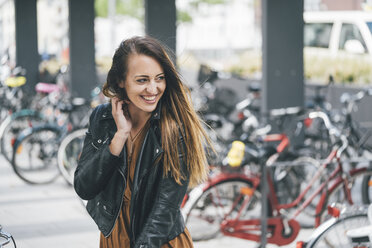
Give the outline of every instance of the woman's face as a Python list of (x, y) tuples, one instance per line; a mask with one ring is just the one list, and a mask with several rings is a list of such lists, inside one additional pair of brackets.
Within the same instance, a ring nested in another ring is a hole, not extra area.
[(149, 113), (155, 110), (157, 105), (165, 90), (166, 86), (165, 75), (163, 69), (157, 60), (145, 55), (139, 54), (134, 54), (129, 56), (128, 63), (128, 67), (126, 81), (121, 83), (119, 86), (125, 89), (128, 97), (135, 110), (143, 111)]

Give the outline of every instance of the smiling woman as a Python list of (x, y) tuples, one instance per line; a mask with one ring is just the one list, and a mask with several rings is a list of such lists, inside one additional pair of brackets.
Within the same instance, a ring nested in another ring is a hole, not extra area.
[(111, 98), (110, 103), (98, 106), (91, 115), (89, 128), (85, 138), (83, 150), (75, 173), (74, 184), (75, 190), (81, 198), (88, 200), (87, 209), (101, 232), (100, 248), (131, 247), (194, 247), (180, 211), (180, 206), (188, 187), (196, 185), (207, 178), (208, 169), (204, 145), (210, 143), (199, 118), (190, 101), (189, 92), (182, 82), (174, 66), (162, 45), (155, 39), (148, 37), (134, 37), (122, 42), (115, 52), (103, 92), (107, 97)]

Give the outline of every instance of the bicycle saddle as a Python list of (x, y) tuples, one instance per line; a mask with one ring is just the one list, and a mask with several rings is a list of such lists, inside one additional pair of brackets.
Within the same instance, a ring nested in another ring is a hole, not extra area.
[(35, 89), (36, 91), (40, 93), (44, 93), (49, 94), (49, 93), (59, 91), (59, 86), (55, 84), (53, 84), (40, 82), (36, 84)]

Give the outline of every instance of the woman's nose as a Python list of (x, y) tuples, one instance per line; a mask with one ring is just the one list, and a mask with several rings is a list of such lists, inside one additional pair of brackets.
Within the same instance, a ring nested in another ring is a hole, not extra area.
[(148, 83), (147, 89), (148, 93), (152, 94), (156, 94), (157, 92), (157, 88), (155, 80), (150, 80), (149, 85)]

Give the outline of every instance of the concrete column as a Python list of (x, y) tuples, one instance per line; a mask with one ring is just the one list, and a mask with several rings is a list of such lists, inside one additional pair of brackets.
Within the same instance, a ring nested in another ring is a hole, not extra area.
[(40, 57), (38, 51), (37, 28), (37, 0), (14, 0), (15, 10), (15, 26), (16, 48), (16, 65), (26, 69), (27, 82), (25, 87), (30, 90), (30, 92), (34, 92), (34, 87), (38, 81)]
[[(303, 0), (262, 0), (262, 73), (262, 104), (261, 108), (264, 121), (269, 121), (265, 118), (270, 109), (299, 106), (304, 106), (304, 88), (303, 65)], [(262, 207), (261, 232), (265, 235), (261, 235), (261, 247), (265, 247), (267, 242), (266, 232), (267, 230), (267, 198), (268, 186), (264, 183), (261, 190), (262, 198)], [(262, 173), (261, 181), (266, 183), (266, 173)], [(262, 168), (266, 167), (263, 164)]]
[[(159, 0), (155, 1), (151, 0), (145, 0), (145, 30), (146, 34), (158, 39), (161, 41), (172, 50), (175, 55), (176, 53), (176, 9), (175, 0)], [(173, 58), (175, 62), (175, 57)]]
[(262, 109), (265, 114), (269, 109), (304, 105), (304, 75), (303, 64), (303, 0), (262, 0), (262, 31), (263, 45), (262, 56), (263, 64), (262, 69), (263, 79)]
[(94, 9), (94, 0), (69, 0), (69, 27), (70, 49), (70, 72), (72, 93), (76, 96), (83, 97), (89, 100), (90, 96), (90, 91), (97, 85), (97, 79), (95, 63), (94, 29), (94, 20), (95, 16)]

